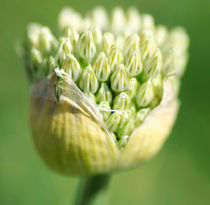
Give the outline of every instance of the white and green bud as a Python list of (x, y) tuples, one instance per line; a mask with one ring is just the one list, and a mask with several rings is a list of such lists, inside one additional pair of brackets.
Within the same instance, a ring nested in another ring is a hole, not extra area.
[(57, 41), (53, 35), (48, 27), (42, 27), (40, 31), (39, 37), (40, 41), (40, 48), (44, 50), (45, 51), (49, 52), (52, 48), (56, 47), (57, 43)]
[(157, 27), (155, 31), (155, 36), (158, 46), (160, 46), (167, 40), (168, 32), (167, 28), (165, 26), (161, 25), (157, 26)]
[(101, 102), (98, 106), (98, 108), (101, 114), (104, 121), (107, 120), (110, 115), (111, 111), (111, 108), (108, 102)]
[(101, 30), (99, 26), (95, 26), (92, 28), (92, 32), (94, 40), (94, 42), (97, 44), (95, 45), (99, 45), (101, 43), (103, 35)]
[(128, 90), (126, 92), (127, 94), (131, 99), (135, 97), (136, 95), (138, 84), (138, 82), (136, 78), (131, 78), (129, 84)]
[(142, 58), (139, 51), (137, 50), (134, 52), (133, 52), (127, 60), (126, 65), (126, 69), (130, 77), (134, 77), (138, 75), (142, 72), (143, 68), (143, 65)]
[(102, 82), (106, 81), (109, 77), (111, 70), (109, 65), (108, 60), (105, 53), (103, 52), (101, 52), (98, 56), (93, 66), (93, 69), (95, 73), (98, 80)]
[(96, 98), (94, 94), (90, 92), (89, 93), (85, 93), (86, 96), (94, 103), (96, 103)]
[(98, 103), (102, 102), (106, 102), (111, 103), (112, 101), (112, 94), (106, 83), (102, 83), (100, 88), (97, 93), (96, 98), (96, 99)]
[(49, 73), (53, 73), (54, 72), (56, 67), (58, 67), (58, 66), (54, 57), (52, 56), (50, 56), (49, 61)]
[(64, 36), (70, 39), (72, 44), (73, 44), (75, 47), (77, 43), (79, 38), (79, 34), (78, 33), (74, 28), (70, 27), (66, 27), (63, 32)]
[(146, 39), (146, 40), (142, 42), (141, 47), (141, 51), (143, 62), (145, 62), (151, 58), (154, 54), (157, 48), (155, 41), (152, 39)]
[(127, 14), (127, 23), (128, 29), (125, 30), (128, 32), (126, 32), (129, 36), (132, 33), (138, 32), (140, 30), (141, 24), (141, 17), (138, 11), (135, 7), (132, 7), (128, 9)]
[(88, 31), (83, 33), (82, 33), (80, 37), (79, 38), (78, 47), (78, 51), (81, 57), (89, 62), (90, 61), (91, 61), (93, 57), (94, 57), (96, 52), (96, 48), (95, 46), (93, 37), (92, 32)]
[(110, 52), (108, 58), (110, 67), (113, 72), (114, 68), (123, 63), (124, 60), (122, 52), (120, 48), (114, 45), (113, 45), (110, 50)]
[(104, 50), (106, 54), (109, 54), (111, 48), (114, 43), (114, 35), (112, 33), (108, 32), (104, 33), (102, 41), (102, 50)]
[(107, 11), (102, 7), (98, 6), (94, 8), (91, 14), (92, 19), (95, 25), (98, 25), (103, 31), (107, 30), (107, 29), (109, 25), (109, 19)]
[(147, 61), (146, 65), (144, 67), (144, 79), (152, 79), (156, 77), (161, 71), (162, 65), (162, 56), (161, 52), (159, 48), (158, 47), (154, 55), (151, 59)]
[(98, 81), (92, 68), (91, 65), (88, 65), (84, 70), (81, 77), (79, 85), (82, 90), (87, 93), (91, 92), (91, 93), (95, 94), (98, 89)]
[(130, 97), (124, 92), (122, 92), (116, 96), (113, 103), (113, 109), (116, 110), (124, 110), (128, 109), (128, 108), (130, 104)]
[(124, 55), (126, 56), (130, 56), (133, 52), (137, 50), (138, 52), (140, 44), (140, 40), (139, 35), (138, 36), (135, 32), (135, 34), (132, 34), (127, 37), (124, 44)]
[(61, 30), (65, 29), (67, 27), (71, 27), (77, 29), (78, 29), (82, 21), (82, 17), (79, 13), (75, 12), (72, 8), (64, 8), (60, 13), (58, 20), (58, 24)]
[(126, 136), (126, 135), (130, 136), (135, 127), (135, 124), (133, 119), (131, 119), (117, 132), (118, 136)]
[(41, 52), (37, 49), (33, 47), (31, 50), (31, 59), (33, 64), (37, 66), (37, 65), (41, 64), (43, 60)]
[(117, 130), (121, 122), (122, 117), (122, 113), (120, 111), (116, 111), (112, 113), (105, 122), (108, 129), (112, 132), (118, 131)]
[(155, 26), (154, 22), (154, 18), (150, 15), (148, 14), (145, 14), (141, 15), (141, 29), (144, 30), (154, 30)]
[(61, 65), (64, 71), (69, 74), (69, 75), (73, 80), (75, 82), (77, 81), (80, 75), (81, 71), (80, 65), (76, 58), (75, 59), (74, 55), (71, 54), (69, 55), (64, 59), (66, 60), (63, 60), (62, 65)]
[(129, 77), (126, 70), (125, 69), (124, 65), (120, 64), (116, 69), (114, 73), (112, 74), (111, 79), (111, 87), (113, 91), (118, 92), (126, 91), (128, 89), (129, 85)]
[(58, 61), (61, 65), (63, 61), (64, 60), (68, 57), (67, 56), (71, 54), (73, 49), (70, 39), (71, 38), (61, 38), (59, 44), (58, 49), (57, 49), (55, 58), (57, 62)]
[(137, 93), (136, 100), (137, 105), (140, 107), (145, 107), (149, 105), (152, 101), (154, 97), (153, 85), (152, 84), (151, 80), (149, 80), (142, 85), (140, 87)]
[(174, 50), (171, 49), (167, 51), (167, 54), (166, 52), (163, 58), (163, 64), (162, 71), (163, 75), (167, 76), (165, 75), (169, 74), (176, 73), (176, 59), (175, 55)]
[(122, 32), (123, 31), (126, 24), (126, 17), (124, 12), (122, 8), (118, 7), (116, 7), (113, 11), (111, 17), (111, 28), (114, 34), (118, 34)]
[(142, 108), (144, 109), (141, 109), (137, 112), (136, 117), (136, 124), (137, 126), (141, 124), (145, 119), (148, 115), (151, 110), (150, 108)]

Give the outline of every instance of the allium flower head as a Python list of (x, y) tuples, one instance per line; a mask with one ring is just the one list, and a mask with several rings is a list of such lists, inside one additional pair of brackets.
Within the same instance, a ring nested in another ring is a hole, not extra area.
[(62, 9), (58, 19), (59, 32), (56, 36), (48, 27), (37, 24), (29, 24), (28, 29), (28, 40), (26, 45), (24, 58), (27, 75), (32, 87), (30, 98), (30, 113), (32, 134), (37, 148), (44, 161), (52, 168), (62, 173), (70, 175), (92, 175), (105, 173), (137, 165), (141, 162), (152, 157), (160, 148), (169, 134), (174, 123), (178, 108), (178, 102), (177, 97), (181, 78), (184, 72), (188, 55), (187, 51), (189, 40), (185, 30), (179, 27), (169, 30), (164, 25), (156, 25), (152, 16), (148, 14), (141, 14), (134, 8), (129, 8), (126, 12), (120, 7), (116, 8), (109, 14), (102, 7), (97, 7), (84, 16), (69, 8)]

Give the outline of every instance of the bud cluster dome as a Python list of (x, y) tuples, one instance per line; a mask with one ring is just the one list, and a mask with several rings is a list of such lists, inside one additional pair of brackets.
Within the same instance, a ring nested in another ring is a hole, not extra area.
[(49, 166), (62, 173), (73, 175), (89, 175), (98, 174), (133, 166), (144, 160), (149, 158), (157, 152), (170, 132), (176, 116), (178, 106), (177, 97), (181, 78), (184, 72), (188, 56), (188, 50), (189, 39), (183, 28), (179, 27), (169, 30), (164, 25), (156, 25), (152, 16), (148, 14), (141, 14), (134, 8), (129, 8), (126, 12), (120, 7), (115, 8), (109, 15), (103, 7), (97, 7), (90, 12), (83, 16), (70, 8), (66, 8), (61, 11), (58, 20), (59, 32), (54, 34), (49, 28), (35, 23), (28, 25), (28, 39), (25, 47), (24, 58), (26, 71), (29, 81), (33, 86), (31, 92), (31, 106), (30, 110), (32, 134), (38, 151)]

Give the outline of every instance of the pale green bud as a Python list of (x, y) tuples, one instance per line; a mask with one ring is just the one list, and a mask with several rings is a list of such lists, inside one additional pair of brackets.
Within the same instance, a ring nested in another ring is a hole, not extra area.
[(98, 87), (98, 81), (92, 68), (90, 64), (89, 66), (86, 67), (83, 72), (81, 77), (79, 85), (82, 90), (87, 93), (92, 92), (93, 94), (97, 91)]
[(109, 18), (106, 10), (102, 7), (98, 6), (99, 7), (95, 7), (92, 12), (92, 16), (91, 16), (93, 20), (93, 22), (97, 25), (103, 30), (107, 30), (107, 29), (109, 25)]
[(119, 111), (121, 112), (118, 111), (121, 116), (121, 120), (119, 125), (117, 129), (117, 134), (119, 130), (123, 129), (123, 127), (127, 124), (130, 119), (129, 118), (129, 112), (125, 111)]
[(116, 92), (121, 92), (127, 90), (129, 86), (129, 78), (124, 66), (124, 64), (123, 66), (122, 64), (118, 66), (116, 70), (112, 75), (111, 78), (111, 86), (112, 90), (114, 90)]
[(137, 112), (136, 117), (136, 124), (137, 126), (143, 122), (148, 115), (151, 110), (150, 108), (145, 108), (141, 109)]
[(159, 48), (158, 47), (153, 57), (147, 61), (146, 65), (144, 67), (144, 78), (147, 79), (155, 78), (161, 71), (162, 65), (162, 56)]
[(62, 64), (62, 62), (66, 57), (67, 59), (67, 56), (71, 54), (73, 48), (71, 43), (70, 38), (61, 38), (60, 41), (58, 48), (56, 52), (56, 56), (55, 58), (58, 62)]
[(136, 52), (133, 52), (127, 60), (126, 65), (126, 69), (130, 77), (133, 77), (138, 75), (142, 72), (143, 68), (143, 65), (142, 58), (138, 50), (134, 51)]
[(82, 33), (79, 39), (78, 46), (78, 51), (81, 57), (88, 61), (89, 62), (94, 56), (96, 52), (96, 48), (94, 42), (92, 33), (89, 31)]
[(129, 136), (127, 135), (125, 135), (120, 138), (118, 143), (120, 148), (125, 148), (128, 142), (129, 138)]
[(124, 48), (125, 40), (124, 36), (121, 35), (117, 37), (115, 43), (115, 45), (121, 49), (123, 49)]
[(126, 92), (128, 96), (132, 99), (134, 97), (135, 97), (137, 91), (138, 83), (136, 78), (131, 78), (129, 84), (128, 90)]
[(160, 74), (156, 76), (152, 81), (154, 92), (157, 94), (155, 95), (161, 98), (163, 90), (163, 80), (161, 74)]
[(101, 52), (98, 56), (93, 66), (93, 70), (95, 71), (96, 76), (99, 81), (103, 82), (107, 80), (110, 74), (111, 70), (109, 65), (108, 60), (105, 53), (103, 52)]
[(108, 102), (101, 102), (98, 106), (98, 108), (102, 116), (104, 121), (107, 120), (110, 115), (111, 111), (111, 108)]
[(108, 118), (106, 121), (107, 128), (112, 132), (116, 132), (119, 128), (120, 129), (127, 123), (129, 118), (128, 117), (128, 113), (125, 111), (114, 111)]
[(148, 30), (146, 29), (150, 30), (154, 30), (154, 25), (155, 27), (154, 22), (154, 20), (152, 16), (148, 14), (145, 14), (141, 15), (141, 29), (144, 30)]
[(146, 39), (146, 40), (142, 42), (141, 47), (142, 58), (144, 62), (150, 58), (155, 52), (157, 48), (155, 41), (152, 39)]
[(67, 27), (63, 30), (65, 31), (63, 32), (65, 37), (70, 38), (71, 41), (74, 46), (75, 46), (78, 41), (79, 37), (79, 36), (78, 32), (73, 28), (71, 27)]
[(40, 46), (42, 50), (43, 48), (43, 50), (48, 52), (54, 47), (57, 45), (57, 42), (55, 38), (52, 34), (49, 28), (47, 27), (42, 27), (40, 31), (39, 37), (40, 41)]
[(174, 52), (175, 51), (171, 49), (167, 51), (164, 56), (163, 66), (162, 71), (165, 76), (168, 74), (175, 73), (176, 71), (176, 58)]
[(122, 114), (118, 111), (116, 111), (112, 113), (105, 122), (106, 122), (106, 125), (108, 129), (112, 132), (115, 132), (118, 128), (120, 124), (122, 118)]
[(138, 11), (135, 7), (132, 7), (128, 9), (127, 14), (127, 27), (128, 25), (127, 33), (128, 35), (132, 33), (138, 32), (140, 30), (141, 24), (141, 20), (140, 22), (141, 17)]
[(139, 46), (140, 40), (139, 36), (136, 34), (132, 34), (128, 36), (125, 41), (124, 46), (124, 52), (125, 56), (131, 56), (129, 55), (135, 51), (135, 50), (139, 50)]
[(85, 93), (85, 94), (92, 102), (96, 103), (96, 98), (94, 94), (90, 92), (89, 93)]
[(129, 119), (129, 121), (117, 132), (118, 136), (123, 136), (127, 135), (130, 136), (135, 127), (135, 123), (134, 123), (133, 119)]
[(111, 103), (112, 101), (112, 93), (111, 93), (109, 88), (108, 87), (106, 83), (102, 83), (100, 89), (99, 89), (97, 94), (96, 97), (97, 102), (102, 102), (107, 101), (105, 102)]
[(123, 31), (126, 24), (126, 17), (124, 12), (122, 8), (118, 7), (117, 7), (112, 11), (111, 22), (111, 30), (116, 34), (118, 34), (122, 32)]
[(95, 26), (92, 28), (92, 32), (95, 43), (98, 45), (101, 43), (103, 35), (102, 36), (102, 32), (99, 26)]
[(40, 31), (42, 27), (40, 24), (32, 23), (28, 25), (27, 30), (27, 34), (29, 41), (32, 46), (37, 48), (39, 47), (40, 39), (39, 40)]
[(36, 48), (32, 48), (31, 51), (31, 55), (32, 63), (36, 65), (36, 66), (40, 64), (41, 64), (43, 59), (42, 58), (41, 52), (37, 49)]
[(137, 105), (140, 107), (145, 107), (149, 105), (152, 101), (154, 97), (154, 93), (153, 88), (151, 81), (152, 80), (149, 80), (142, 85), (140, 87), (137, 93), (136, 100)]
[(145, 41), (150, 39), (153, 40), (154, 39), (154, 35), (152, 31), (148, 30), (145, 30), (141, 31), (139, 35), (140, 37), (141, 43), (139, 44), (141, 44)]
[(102, 41), (102, 50), (103, 50), (107, 53), (105, 54), (109, 54), (111, 48), (114, 43), (114, 37), (112, 33), (108, 32), (107, 32), (105, 33), (104, 33)]
[(155, 35), (156, 39), (158, 45), (160, 46), (165, 42), (167, 38), (168, 32), (166, 27), (162, 25), (160, 25), (156, 27)]
[(65, 29), (67, 27), (72, 27), (76, 29), (78, 29), (80, 25), (82, 20), (82, 16), (78, 13), (76, 12), (71, 8), (64, 8), (61, 12), (58, 19), (58, 23), (61, 30)]
[(49, 73), (51, 73), (55, 71), (55, 69), (58, 65), (57, 66), (56, 61), (54, 57), (50, 56), (49, 61)]
[(130, 103), (130, 98), (125, 92), (121, 92), (120, 94), (115, 97), (113, 105), (113, 109), (118, 110), (125, 110), (129, 107)]
[(110, 67), (113, 72), (115, 66), (117, 66), (123, 63), (124, 60), (122, 52), (120, 48), (114, 45), (113, 45), (110, 50), (110, 52), (108, 58)]
[(62, 67), (65, 72), (68, 73), (75, 83), (77, 81), (80, 75), (81, 71), (80, 65), (76, 58), (75, 59), (74, 55), (70, 55), (72, 54), (68, 55), (62, 63)]

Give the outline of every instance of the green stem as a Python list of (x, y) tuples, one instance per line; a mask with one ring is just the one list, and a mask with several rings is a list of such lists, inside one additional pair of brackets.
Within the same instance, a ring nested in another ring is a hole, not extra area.
[(109, 175), (99, 175), (101, 176), (96, 176), (85, 179), (82, 179), (77, 196), (75, 205), (103, 205), (107, 204), (107, 192), (108, 184), (110, 177)]

